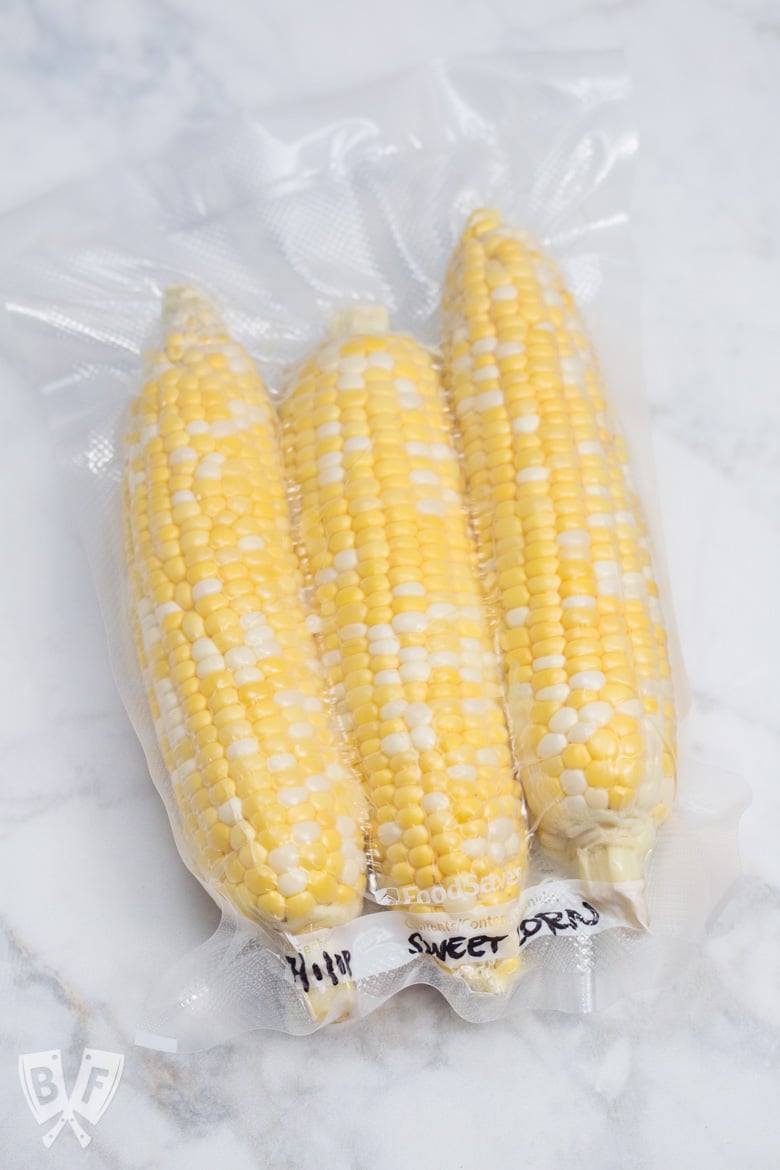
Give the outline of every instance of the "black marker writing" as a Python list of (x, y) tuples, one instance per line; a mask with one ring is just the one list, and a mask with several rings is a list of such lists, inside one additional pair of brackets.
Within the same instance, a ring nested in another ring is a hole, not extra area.
[(509, 936), (478, 935), (468, 938), (461, 936), (453, 936), (434, 941), (427, 940), (418, 931), (408, 936), (409, 954), (429, 954), (443, 962), (448, 959), (455, 960), (466, 957), (481, 958), (489, 954), (496, 955), (499, 945)]
[(582, 907), (586, 914), (574, 909), (567, 909), (559, 911), (543, 911), (535, 915), (522, 920), (518, 927), (519, 943), (520, 947), (536, 935), (546, 931), (554, 936), (563, 931), (571, 930), (575, 931), (582, 927), (593, 927), (598, 924), (600, 917), (599, 912), (589, 903), (583, 900)]
[(290, 967), (294, 982), (299, 982), (305, 992), (309, 991), (313, 980), (321, 983), (328, 977), (333, 986), (337, 986), (344, 976), (352, 977), (351, 962), (351, 951), (343, 950), (332, 954), (324, 950), (321, 957), (324, 964), (325, 971), (319, 962), (312, 962), (310, 969), (305, 958), (299, 952), (296, 956), (284, 955), (286, 960)]

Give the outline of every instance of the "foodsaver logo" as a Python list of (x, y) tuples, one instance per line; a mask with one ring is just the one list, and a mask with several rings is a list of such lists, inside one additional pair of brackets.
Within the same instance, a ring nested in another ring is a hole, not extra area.
[(84, 1048), (73, 1091), (69, 1095), (65, 1087), (61, 1050), (57, 1049), (20, 1055), (18, 1066), (20, 1083), (29, 1108), (38, 1125), (54, 1121), (41, 1139), (45, 1147), (50, 1148), (66, 1124), (70, 1127), (81, 1147), (86, 1148), (92, 1139), (77, 1119), (76, 1113), (95, 1127), (103, 1116), (116, 1093), (124, 1067), (124, 1055), (91, 1048)]
[(524, 872), (523, 867), (512, 867), (500, 874), (490, 874), (481, 879), (472, 873), (459, 875), (447, 884), (438, 884), (428, 888), (406, 887), (401, 889), (389, 888), (375, 891), (374, 897), (378, 903), (384, 905), (402, 906), (416, 904), (440, 906), (447, 902), (453, 904), (500, 892), (520, 882)]

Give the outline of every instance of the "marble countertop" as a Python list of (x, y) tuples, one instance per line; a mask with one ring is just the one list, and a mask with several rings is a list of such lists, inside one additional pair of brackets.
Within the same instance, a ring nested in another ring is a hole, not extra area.
[[(780, 849), (780, 709), (775, 691), (780, 635), (773, 619), (780, 585), (780, 397), (776, 388), (780, 255), (780, 171), (775, 114), (780, 97), (780, 11), (770, 0), (561, 1), (523, 6), (504, 0), (358, 5), (350, 0), (274, 5), (235, 0), (217, 10), (205, 0), (39, 0), (3, 8), (0, 26), (0, 210), (11, 208), (117, 157), (157, 149), (175, 132), (242, 109), (362, 80), (434, 56), (512, 46), (571, 48), (624, 44), (635, 79), (642, 151), (635, 203), (635, 232), (643, 279), (643, 336), (660, 494), (677, 616), (694, 698), (685, 736), (698, 756), (745, 776), (754, 794), (740, 831), (744, 875), (714, 921), (696, 959), (657, 1000), (639, 998), (585, 1018), (543, 1012), (479, 1027), (464, 1023), (429, 989), (412, 989), (357, 1026), (300, 1039), (258, 1033), (197, 1056), (171, 1057), (133, 1047), (134, 1028), (147, 979), (207, 936), (217, 914), (175, 855), (163, 809), (146, 776), (144, 760), (114, 688), (89, 571), (64, 503), (39, 403), (7, 369), (0, 404), (4, 569), (2, 580), (4, 699), (0, 712), (3, 753), (0, 830), (0, 1139), (2, 1167), (186, 1170), (314, 1167), (395, 1170), (403, 1166), (626, 1170), (774, 1170), (780, 1163)], [(70, 1087), (85, 1044), (125, 1054), (125, 1073), (116, 1097), (85, 1151), (68, 1131), (47, 1151), (19, 1088), (17, 1055), (60, 1047)], [(112, 799), (107, 801), (100, 781), (110, 770)]]

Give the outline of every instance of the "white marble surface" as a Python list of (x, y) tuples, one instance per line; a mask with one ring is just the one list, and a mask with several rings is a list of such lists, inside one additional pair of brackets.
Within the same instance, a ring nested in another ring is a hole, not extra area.
[[(777, 694), (780, 509), (780, 397), (776, 389), (780, 255), (780, 172), (776, 120), (780, 91), (780, 10), (773, 0), (561, 2), (520, 6), (508, 0), (379, 4), (188, 0), (21, 0), (0, 10), (0, 207), (9, 208), (118, 155), (155, 149), (177, 128), (288, 96), (346, 84), (431, 56), (504, 44), (560, 47), (625, 44), (636, 79), (643, 151), (636, 197), (636, 235), (643, 273), (645, 349), (658, 473), (673, 587), (695, 702), (687, 734), (699, 754), (745, 775), (755, 796), (741, 829), (745, 876), (715, 922), (697, 960), (656, 1003), (637, 1001), (585, 1019), (545, 1013), (480, 1028), (462, 1024), (431, 991), (412, 990), (355, 1028), (298, 1040), (260, 1033), (197, 1057), (166, 1057), (132, 1047), (133, 1029), (148, 976), (202, 939), (216, 921), (213, 907), (177, 861), (165, 818), (112, 682), (89, 572), (66, 510), (39, 407), (9, 371), (0, 400), (4, 615), (0, 861), (0, 1160), (6, 1168), (289, 1168), (508, 1167), (661, 1170), (772, 1170), (780, 1164), (780, 849), (780, 711)], [(120, 1090), (85, 1152), (67, 1131), (48, 1152), (18, 1090), (16, 1054), (60, 1046), (70, 1085), (84, 1044), (124, 1052), (127, 1064)]]

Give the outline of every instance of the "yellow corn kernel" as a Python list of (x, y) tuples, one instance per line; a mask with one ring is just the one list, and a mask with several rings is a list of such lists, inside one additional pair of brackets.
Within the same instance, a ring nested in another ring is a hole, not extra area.
[(482, 561), (497, 574), (491, 595), (508, 686), (510, 720), (518, 747), (526, 797), (542, 845), (565, 860), (578, 860), (583, 875), (596, 879), (639, 878), (657, 821), (670, 810), (674, 792), (674, 708), (664, 628), (646, 530), (616, 419), (608, 413), (604, 386), (581, 316), (557, 269), (528, 234), (505, 227), (495, 211), (474, 213), (451, 261), (445, 285), (443, 351), (445, 384), (456, 417)]
[[(162, 313), (167, 345), (148, 359), (148, 380), (131, 405), (124, 490), (127, 562), (132, 594), (135, 642), (192, 867), (245, 914), (293, 933), (346, 922), (360, 911), (365, 880), (362, 844), (364, 800), (358, 779), (343, 762), (339, 744), (326, 715), (321, 685), (313, 665), (316, 655), (297, 596), (299, 583), (272, 406), (247, 354), (228, 336), (215, 310), (192, 289), (178, 288), (167, 293)], [(333, 881), (305, 868), (305, 849), (327, 834), (339, 861)]]
[[(280, 410), (287, 476), (300, 498), (300, 543), (304, 568), (314, 592), (325, 577), (337, 588), (333, 608), (319, 607), (330, 682), (340, 682), (347, 655), (368, 663), (367, 668), (344, 676), (342, 703), (361, 765), (372, 814), (371, 846), (380, 884), (400, 889), (401, 897), (415, 905), (419, 891), (441, 886), (442, 901), (422, 900), (420, 909), (472, 911), (496, 901), (464, 878), (477, 876), (477, 858), (483, 862), (484, 889), (503, 889), (503, 901), (515, 898), (525, 858), (525, 827), (520, 788), (512, 771), (500, 683), (463, 496), (463, 485), (436, 369), (428, 352), (408, 337), (388, 333), (385, 313), (373, 310), (366, 332), (355, 318), (296, 371)], [(480, 840), (448, 812), (472, 797), (483, 810), (490, 801), (498, 811), (486, 817)], [(368, 511), (373, 516), (369, 543), (333, 541), (333, 519), (348, 521), (353, 530)], [(323, 418), (326, 401), (333, 406), (310, 447), (310, 420)], [(480, 754), (488, 766), (478, 772)], [(448, 832), (437, 832), (444, 818)]]

